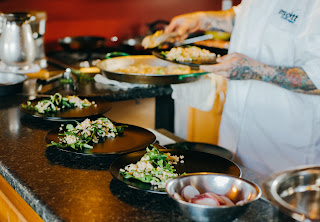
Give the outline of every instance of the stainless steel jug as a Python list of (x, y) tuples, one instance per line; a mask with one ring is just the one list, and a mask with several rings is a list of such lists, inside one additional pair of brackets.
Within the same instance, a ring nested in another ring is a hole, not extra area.
[(41, 68), (46, 68), (47, 66), (47, 62), (45, 53), (44, 40), (45, 29), (47, 17), (47, 13), (44, 11), (29, 11), (28, 14), (29, 12), (31, 16), (30, 23), (32, 32), (35, 43), (35, 59), (34, 63), (40, 65)]
[(34, 61), (35, 57), (35, 43), (32, 34), (30, 23), (30, 14), (23, 12), (12, 13), (4, 14), (4, 20), (1, 38), (0, 39), (0, 55), (2, 62), (6, 64), (9, 70), (25, 70), (29, 69), (32, 65)]

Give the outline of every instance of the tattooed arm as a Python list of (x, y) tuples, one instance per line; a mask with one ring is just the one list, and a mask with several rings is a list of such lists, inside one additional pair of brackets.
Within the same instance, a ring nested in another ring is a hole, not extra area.
[(235, 53), (230, 54), (220, 58), (220, 63), (216, 65), (204, 66), (200, 66), (200, 69), (218, 74), (234, 80), (247, 80), (251, 79), (265, 81), (296, 92), (308, 94), (320, 94), (320, 92), (309, 78), (302, 68), (296, 67), (270, 66), (254, 60), (248, 57), (241, 54)]
[(168, 33), (173, 32), (177, 32), (180, 36), (181, 39), (187, 38), (188, 34), (199, 30), (205, 31), (212, 30), (216, 30), (228, 32), (231, 32), (233, 28), (234, 20), (235, 15), (233, 9), (222, 11), (201, 11), (180, 15), (173, 18), (170, 23), (167, 27), (165, 31)]

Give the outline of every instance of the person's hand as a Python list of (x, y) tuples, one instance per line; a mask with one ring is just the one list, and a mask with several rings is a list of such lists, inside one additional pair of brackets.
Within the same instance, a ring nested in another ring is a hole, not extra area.
[(177, 16), (173, 18), (168, 26), (166, 27), (165, 32), (168, 33), (176, 32), (179, 37), (180, 41), (187, 38), (189, 33), (192, 33), (201, 29), (200, 24), (201, 17), (203, 16), (203, 13), (199, 12), (192, 12), (194, 13), (190, 13)]
[(200, 68), (202, 70), (214, 73), (225, 77), (231, 79), (241, 80), (250, 79), (257, 79), (261, 80), (262, 76), (262, 72), (260, 73), (259, 71), (259, 67), (263, 67), (266, 66), (266, 65), (252, 59), (242, 54), (236, 53), (232, 53), (217, 59), (218, 64), (212, 65), (201, 65)]

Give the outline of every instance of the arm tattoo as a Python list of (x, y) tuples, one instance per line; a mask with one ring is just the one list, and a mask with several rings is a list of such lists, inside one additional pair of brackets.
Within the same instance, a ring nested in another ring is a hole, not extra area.
[(232, 22), (227, 19), (223, 18), (217, 18), (213, 20), (213, 21), (206, 25), (208, 26), (207, 30), (214, 31), (225, 31), (230, 32), (230, 29), (231, 31), (233, 27)]
[(279, 85), (285, 88), (290, 89), (298, 89), (308, 91), (316, 89), (315, 85), (312, 82), (306, 74), (301, 68), (275, 66), (277, 67), (274, 67), (276, 74), (271, 78), (271, 82)]
[[(259, 73), (262, 73), (255, 70), (254, 69), (250, 63), (249, 59), (245, 57), (241, 59), (240, 63), (232, 68), (229, 78), (235, 80), (248, 80), (252, 79), (257, 80), (263, 80), (263, 76)], [(261, 70), (261, 67), (256, 66), (255, 68), (257, 68)]]
[(230, 10), (222, 11), (215, 11), (206, 13), (206, 15), (202, 21), (201, 22), (200, 26), (202, 30), (206, 30), (232, 32), (232, 31), (234, 24), (234, 19), (235, 15), (233, 9), (228, 9)]
[(309, 78), (302, 68), (294, 67), (270, 66), (256, 62), (252, 62), (245, 56), (239, 63), (239, 64), (232, 67), (230, 74), (230, 79), (237, 80), (247, 80), (251, 79), (265, 81), (296, 92), (308, 94), (320, 94), (320, 92)]

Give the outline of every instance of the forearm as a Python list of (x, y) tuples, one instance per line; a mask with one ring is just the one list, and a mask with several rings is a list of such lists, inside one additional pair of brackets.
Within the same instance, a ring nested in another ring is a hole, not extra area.
[(254, 79), (263, 81), (271, 83), (290, 90), (302, 93), (311, 94), (320, 94), (320, 92), (309, 78), (302, 68), (294, 67), (271, 66), (257, 62), (250, 62), (248, 59), (244, 58), (243, 65), (238, 67), (234, 67), (231, 72), (230, 79)]
[(223, 11), (214, 11), (198, 12), (200, 17), (199, 22), (200, 29), (205, 31), (210, 30), (216, 30), (228, 32), (231, 32), (233, 28), (234, 24), (234, 19), (235, 15), (233, 10), (231, 7), (231, 9)]
[(266, 79), (273, 83), (288, 89), (299, 90), (301, 90), (306, 92), (311, 91), (317, 89), (315, 85), (313, 83), (309, 78), (302, 68), (294, 67), (287, 67), (275, 66), (274, 68), (273, 66), (270, 74), (267, 78), (269, 77), (271, 79)]

